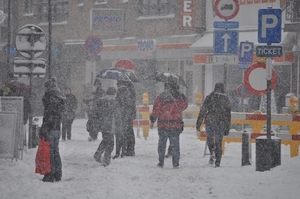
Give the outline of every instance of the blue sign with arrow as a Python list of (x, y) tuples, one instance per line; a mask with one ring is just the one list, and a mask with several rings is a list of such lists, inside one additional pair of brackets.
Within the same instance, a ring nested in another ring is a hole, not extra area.
[(238, 44), (238, 30), (215, 30), (214, 33), (214, 54), (237, 54)]

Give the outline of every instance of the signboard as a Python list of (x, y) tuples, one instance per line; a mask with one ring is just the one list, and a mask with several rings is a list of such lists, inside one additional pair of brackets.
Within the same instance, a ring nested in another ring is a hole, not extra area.
[(253, 58), (253, 54), (254, 44), (253, 42), (240, 42), (239, 60), (240, 63), (252, 63)]
[(239, 54), (237, 53), (238, 45), (238, 30), (215, 30), (214, 33), (214, 54)]
[(92, 9), (91, 12), (90, 19), (90, 23), (91, 25), (90, 30), (110, 31), (119, 31), (123, 32), (124, 30), (124, 10), (122, 9), (112, 9), (106, 8), (108, 9)]
[(14, 155), (15, 149), (15, 139), (17, 120), (17, 112), (9, 111), (0, 111), (0, 159), (5, 159), (10, 158), (12, 159), (16, 156)]
[(16, 37), (16, 47), (20, 54), (25, 57), (28, 58), (35, 58), (39, 57), (43, 53), (46, 48), (46, 37), (42, 29), (39, 27), (35, 25), (31, 24), (27, 24), (21, 28), (20, 29)]
[(236, 90), (236, 92), (237, 96), (244, 99), (248, 97), (249, 97), (250, 93), (247, 89), (243, 84), (242, 84), (238, 86)]
[(216, 14), (216, 15), (222, 19), (227, 20), (231, 19), (235, 17), (239, 11), (239, 4), (238, 0), (216, 0), (215, 4), (214, 5), (214, 10)]
[(213, 58), (213, 63), (216, 64), (225, 64), (223, 63), (232, 64), (238, 64), (238, 56), (236, 55), (214, 55)]
[(23, 144), (24, 136), (24, 132), (23, 125), (24, 125), (23, 121), (24, 117), (23, 116), (24, 112), (23, 101), (23, 97), (0, 97), (0, 101), (1, 105), (0, 106), (2, 111), (12, 111), (17, 112), (17, 123), (15, 137), (15, 151), (14, 156), (15, 158), (19, 158), (19, 150), (21, 150), (22, 154), (20, 155), (23, 155), (24, 143)]
[(248, 66), (251, 66), (252, 63), (243, 63), (239, 62), (237, 66), (237, 68), (242, 70), (246, 70), (250, 67)]
[(282, 54), (283, 49), (282, 46), (257, 46), (256, 49), (256, 53), (257, 57), (278, 57), (282, 56), (283, 52)]
[[(263, 95), (267, 93), (266, 74), (266, 64), (262, 63), (256, 63), (252, 65), (245, 71), (244, 78), (244, 83), (247, 90), (256, 95)], [(274, 89), (274, 88), (276, 84), (276, 74), (273, 68), (272, 70), (271, 89), (271, 90)]]
[(239, 22), (237, 21), (215, 21), (214, 24), (214, 28), (221, 28), (225, 29), (228, 28), (226, 29), (235, 28), (239, 28)]
[(137, 44), (137, 48), (138, 52), (146, 52), (144, 51), (150, 52), (154, 52), (156, 49), (156, 40), (154, 39), (151, 39), (147, 40), (138, 40)]
[(261, 43), (280, 43), (281, 41), (281, 16), (282, 12), (281, 9), (260, 9), (258, 12), (258, 42)]
[(193, 30), (195, 25), (195, 1), (197, 0), (180, 0), (180, 29), (187, 30)]
[(96, 54), (100, 53), (100, 50), (101, 52), (103, 46), (102, 41), (99, 37), (95, 36), (91, 36), (87, 38), (85, 42), (85, 48), (88, 53), (92, 55), (96, 55)]
[(135, 72), (136, 67), (135, 66), (133, 62), (131, 60), (127, 59), (122, 59), (118, 61), (117, 62), (114, 67), (119, 68), (121, 68), (129, 70), (133, 72)]
[[(29, 60), (19, 59), (14, 59), (14, 75), (20, 77), (24, 76), (22, 75), (30, 76), (31, 74), (38, 77), (43, 77), (45, 76), (46, 68), (46, 62), (44, 59), (40, 58), (40, 59)], [(33, 69), (30, 68), (32, 67)]]

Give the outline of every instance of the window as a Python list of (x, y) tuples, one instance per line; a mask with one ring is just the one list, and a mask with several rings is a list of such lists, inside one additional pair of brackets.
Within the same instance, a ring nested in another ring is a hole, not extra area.
[[(67, 21), (68, 17), (68, 0), (53, 0), (51, 1), (52, 17), (52, 23), (58, 23)], [(39, 22), (44, 23), (48, 22), (48, 0), (37, 0), (39, 1), (35, 4), (38, 6), (38, 13), (37, 18), (41, 21)]]
[(8, 34), (8, 22), (7, 18), (8, 8), (8, 1), (6, 0), (0, 0), (0, 10), (2, 10), (3, 11), (5, 15), (5, 19), (4, 20), (0, 25), (0, 43), (5, 43), (7, 42)]
[(25, 0), (25, 13), (27, 14), (31, 14), (32, 12), (32, 0)]
[(175, 13), (175, 1), (173, 0), (139, 0), (139, 2), (138, 9), (141, 16), (164, 16)]

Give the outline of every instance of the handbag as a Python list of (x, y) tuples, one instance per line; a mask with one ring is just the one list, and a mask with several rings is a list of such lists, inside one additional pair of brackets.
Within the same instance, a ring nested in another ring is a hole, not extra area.
[(35, 162), (36, 167), (35, 169), (35, 173), (38, 173), (42, 175), (47, 174), (51, 172), (50, 152), (50, 142), (46, 141), (43, 139), (41, 139), (39, 143), (38, 148), (36, 155)]

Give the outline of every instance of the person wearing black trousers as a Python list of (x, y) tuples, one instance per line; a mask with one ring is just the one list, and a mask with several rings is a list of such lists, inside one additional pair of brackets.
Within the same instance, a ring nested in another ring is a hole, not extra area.
[(66, 139), (66, 135), (68, 140), (71, 140), (71, 134), (72, 124), (75, 118), (75, 111), (77, 107), (77, 100), (76, 96), (71, 93), (71, 89), (68, 87), (66, 88), (65, 89), (66, 98), (65, 105), (65, 111), (62, 118), (62, 140), (65, 141)]
[(130, 93), (127, 87), (127, 82), (123, 81), (118, 81), (117, 83), (118, 91), (117, 89), (116, 99), (115, 97), (117, 104), (116, 125), (115, 133), (116, 141), (116, 153), (113, 159), (118, 158), (121, 154), (121, 157), (125, 156), (127, 152), (126, 147), (126, 141), (128, 126), (128, 121), (131, 117), (129, 113), (130, 111)]
[(128, 122), (125, 141), (126, 153), (125, 155), (128, 156), (135, 156), (135, 138), (133, 126), (133, 120), (136, 119), (136, 95), (134, 86), (132, 82), (127, 82), (127, 87), (130, 95), (129, 97), (130, 99), (129, 104), (130, 102), (129, 106), (128, 111), (129, 109), (128, 116)]

